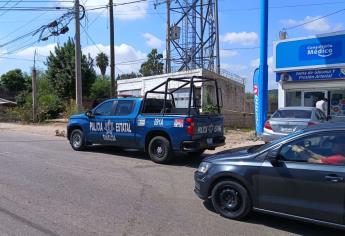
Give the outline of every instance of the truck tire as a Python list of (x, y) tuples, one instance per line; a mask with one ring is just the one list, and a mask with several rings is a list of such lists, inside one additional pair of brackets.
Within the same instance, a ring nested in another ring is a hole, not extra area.
[(150, 140), (148, 147), (148, 154), (151, 160), (156, 163), (161, 164), (165, 164), (172, 160), (172, 152), (170, 143), (168, 139), (162, 136), (156, 136)]
[(228, 180), (218, 182), (212, 190), (211, 199), (215, 210), (223, 216), (230, 219), (236, 220), (240, 220), (244, 218), (248, 215), (252, 208), (251, 201), (250, 197), (247, 190), (240, 184), (234, 181)]
[(76, 129), (72, 131), (70, 138), (70, 143), (73, 149), (77, 151), (81, 151), (85, 149), (86, 145), (85, 138), (83, 131), (79, 129)]

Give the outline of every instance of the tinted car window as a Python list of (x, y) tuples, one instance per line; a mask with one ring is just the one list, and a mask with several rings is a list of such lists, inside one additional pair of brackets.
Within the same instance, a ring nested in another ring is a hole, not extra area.
[(332, 132), (334, 133), (324, 132), (326, 133), (312, 135), (295, 140), (283, 146), (279, 155), (286, 161), (305, 162), (321, 164), (340, 165), (345, 165), (345, 136), (343, 132)]
[(131, 101), (122, 100), (118, 101), (115, 112), (115, 116), (125, 116), (131, 114), (133, 110), (134, 105), (134, 101)]
[(110, 101), (106, 102), (100, 105), (95, 109), (94, 113), (95, 115), (108, 116), (112, 115), (113, 105), (113, 101)]
[(277, 110), (272, 116), (272, 118), (295, 118), (310, 119), (312, 114), (312, 111), (306, 110)]

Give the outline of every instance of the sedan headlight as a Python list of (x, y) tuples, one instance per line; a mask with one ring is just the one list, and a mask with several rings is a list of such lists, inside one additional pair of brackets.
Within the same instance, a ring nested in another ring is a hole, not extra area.
[(198, 172), (205, 173), (208, 171), (211, 165), (211, 163), (205, 162), (201, 162), (200, 166), (199, 164)]

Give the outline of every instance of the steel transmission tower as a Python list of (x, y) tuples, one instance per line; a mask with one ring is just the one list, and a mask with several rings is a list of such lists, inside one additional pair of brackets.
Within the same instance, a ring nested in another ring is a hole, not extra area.
[(167, 8), (167, 29), (166, 50), (167, 54), (166, 59), (166, 72), (181, 71), (202, 68), (214, 71), (219, 73), (219, 42), (218, 19), (218, 0), (166, 0)]

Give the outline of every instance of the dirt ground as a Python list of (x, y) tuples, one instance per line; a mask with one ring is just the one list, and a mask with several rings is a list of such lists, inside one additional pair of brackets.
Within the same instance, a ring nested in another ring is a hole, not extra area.
[[(3, 130), (17, 131), (48, 136), (61, 136), (62, 139), (66, 133), (66, 123), (62, 122), (52, 122), (54, 123), (40, 124), (39, 125), (12, 123), (0, 123), (0, 133), (2, 129)], [(244, 130), (236, 130), (227, 130), (226, 135), (225, 133), (226, 139), (226, 145), (218, 148), (214, 151), (208, 150), (207, 153), (213, 153), (221, 151), (228, 149), (259, 144), (264, 143), (255, 137), (254, 131)]]

